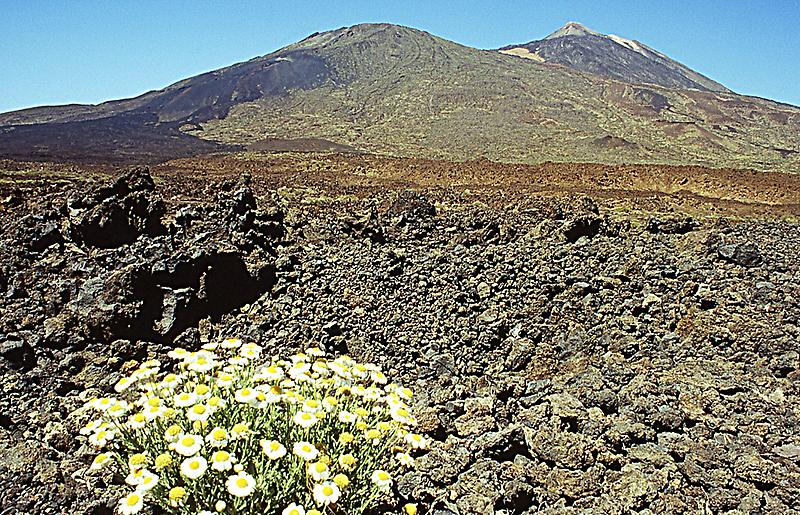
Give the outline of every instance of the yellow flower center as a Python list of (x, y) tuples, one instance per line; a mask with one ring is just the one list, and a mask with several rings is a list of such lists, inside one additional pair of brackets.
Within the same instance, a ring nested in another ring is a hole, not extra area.
[(132, 507), (138, 504), (140, 500), (140, 496), (134, 493), (135, 494), (130, 494), (127, 498), (127, 505)]
[(182, 439), (182, 445), (189, 447), (193, 445), (195, 443), (194, 438), (190, 437), (184, 437), (186, 438)]
[(215, 457), (215, 461), (221, 462), (226, 461), (228, 460), (230, 456), (228, 455), (230, 454), (225, 451), (218, 451)]
[(201, 466), (199, 461), (194, 461), (189, 464), (191, 469), (196, 470), (200, 468), (200, 466)]
[(195, 405), (193, 408), (193, 412), (201, 415), (205, 413), (206, 409), (207, 408), (203, 405)]
[(237, 487), (242, 488), (246, 488), (248, 485), (248, 481), (244, 478), (238, 478), (235, 483)]
[(324, 495), (327, 496), (331, 496), (334, 492), (333, 488), (331, 486), (325, 485), (322, 490)]

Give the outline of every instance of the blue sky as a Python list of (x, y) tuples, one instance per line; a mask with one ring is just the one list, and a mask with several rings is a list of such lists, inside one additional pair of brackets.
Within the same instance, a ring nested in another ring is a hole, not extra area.
[(800, 105), (800, 0), (656, 1), (496, 1), (452, 2), (436, 0), (355, 1), (339, 2), (285, 0), (278, 2), (183, 0), (156, 1), (0, 0), (0, 112), (43, 104), (92, 103), (132, 96), (167, 85), (184, 78), (270, 52), (313, 33), (363, 22), (390, 22), (419, 28), (460, 43), (481, 48), (492, 48), (542, 38), (568, 21), (578, 21), (595, 30), (639, 40), (739, 92)]

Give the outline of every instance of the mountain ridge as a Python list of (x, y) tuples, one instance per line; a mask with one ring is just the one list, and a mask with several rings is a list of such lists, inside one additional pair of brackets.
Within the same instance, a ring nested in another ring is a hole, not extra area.
[[(795, 169), (800, 158), (800, 108), (725, 91), (705, 91), (626, 82), (552, 62), (541, 63), (496, 51), (471, 48), (413, 28), (389, 24), (362, 24), (314, 34), (276, 51), (183, 80), (136, 97), (90, 106), (45, 107), (0, 115), (0, 156), (44, 159), (86, 156), (124, 161), (138, 158), (155, 161), (202, 152), (243, 150), (249, 148), (288, 148), (277, 141), (325, 141), (328, 147), (382, 154), (460, 160), (482, 157), (510, 162), (572, 161), (695, 164), (772, 169)], [(567, 35), (555, 40), (583, 37)], [(604, 37), (608, 44), (623, 46)]]

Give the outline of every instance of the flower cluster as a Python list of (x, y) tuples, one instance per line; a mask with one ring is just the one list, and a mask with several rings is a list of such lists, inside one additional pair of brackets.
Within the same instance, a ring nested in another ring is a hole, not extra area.
[[(373, 506), (377, 499), (392, 488), (397, 469), (414, 466), (414, 454), (427, 446), (427, 438), (413, 432), (416, 421), (408, 406), (412, 391), (389, 382), (376, 365), (358, 363), (345, 355), (331, 360), (317, 347), (284, 359), (263, 359), (261, 346), (232, 339), (206, 345), (196, 353), (177, 348), (168, 354), (178, 362), (173, 372), (162, 373), (159, 360), (146, 361), (116, 384), (117, 397), (92, 398), (87, 406), (100, 415), (80, 430), (100, 452), (89, 469), (113, 467), (133, 490), (119, 501), (118, 512), (125, 515), (138, 513), (148, 503), (170, 513), (209, 515), (215, 513), (280, 513), (284, 515), (312, 515), (324, 513), (360, 513)], [(404, 510), (413, 514), (417, 509), (409, 503)]]

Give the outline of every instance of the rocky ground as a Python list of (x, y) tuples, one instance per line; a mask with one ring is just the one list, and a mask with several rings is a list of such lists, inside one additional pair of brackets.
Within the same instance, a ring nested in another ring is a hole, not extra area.
[(126, 360), (162, 355), (177, 343), (190, 348), (220, 336), (243, 336), (276, 349), (295, 349), (310, 341), (384, 365), (389, 375), (415, 389), (421, 429), (435, 440), (431, 450), (417, 459), (418, 469), (396, 482), (395, 497), (417, 501), (429, 513), (797, 513), (800, 502), (800, 267), (797, 187), (768, 175), (688, 169), (585, 168), (511, 168), (484, 162), (455, 165), (407, 160), (383, 162), (372, 158), (246, 157), (236, 160), (191, 160), (126, 171), (6, 163), (0, 182), (0, 371), (0, 513), (111, 513), (111, 497), (82, 475), (92, 453), (83, 437), (76, 436), (82, 390), (109, 390)]

